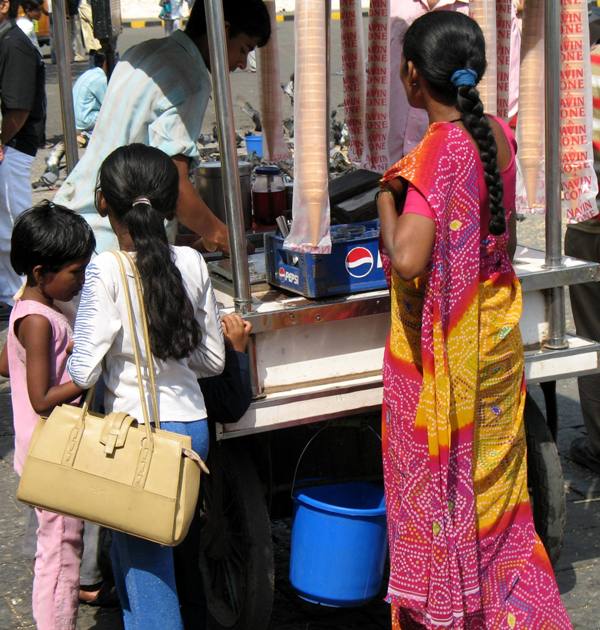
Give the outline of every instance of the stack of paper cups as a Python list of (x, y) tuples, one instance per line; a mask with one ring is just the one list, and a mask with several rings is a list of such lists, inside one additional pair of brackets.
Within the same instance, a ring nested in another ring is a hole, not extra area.
[(325, 8), (322, 0), (295, 0), (295, 83), (294, 118), (295, 136), (293, 214), (292, 229), (284, 244), (290, 249), (315, 253), (329, 253), (331, 248), (329, 228), (328, 167), (328, 136), (326, 44), (327, 34)]
[(471, 0), (469, 7), (469, 13), (471, 17), (479, 23), (485, 37), (487, 66), (486, 72), (478, 87), (483, 104), (486, 112), (495, 115), (497, 111), (497, 69), (496, 65), (497, 51), (496, 0)]
[(544, 0), (527, 0), (524, 12), (521, 57), (520, 87), (518, 129), (519, 159), (527, 196), (527, 209), (532, 210), (544, 207), (545, 122), (544, 91)]

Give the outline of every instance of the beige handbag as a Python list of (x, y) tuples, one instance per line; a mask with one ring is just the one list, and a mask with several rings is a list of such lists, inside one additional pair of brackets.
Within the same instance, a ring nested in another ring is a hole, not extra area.
[[(208, 472), (200, 457), (191, 449), (191, 437), (160, 429), (153, 360), (150, 345), (140, 279), (134, 262), (128, 254), (113, 252), (118, 260), (126, 298), (144, 420), (143, 425), (127, 414), (115, 412), (104, 417), (87, 410), (94, 394), (90, 389), (82, 408), (65, 404), (55, 408), (47, 419), (40, 419), (33, 435), (17, 493), (17, 499), (36, 507), (87, 520), (164, 545), (173, 546), (181, 542), (186, 535), (194, 513), (199, 493), (201, 468)], [(140, 307), (156, 428), (151, 426), (143, 385), (139, 346), (135, 328), (131, 297), (122, 258), (126, 258), (134, 273), (137, 297)]]

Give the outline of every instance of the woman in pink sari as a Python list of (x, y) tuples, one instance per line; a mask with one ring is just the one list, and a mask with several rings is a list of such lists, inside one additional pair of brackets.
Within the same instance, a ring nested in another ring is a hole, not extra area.
[(388, 591), (394, 629), (424, 628), (562, 630), (571, 628), (546, 552), (534, 529), (527, 488), (526, 449), (523, 419), (525, 392), (522, 345), (519, 326), (522, 303), (520, 286), (510, 262), (515, 242), (515, 141), (507, 125), (499, 119), (485, 115), (476, 87), (485, 70), (485, 45), (481, 29), (473, 20), (457, 12), (432, 12), (414, 21), (404, 40), (401, 76), (411, 106), (425, 109), (431, 123), (421, 144), (385, 173), (378, 202), (384, 263), (390, 274), (392, 303), (391, 328), (384, 361), (383, 449), (391, 570)]

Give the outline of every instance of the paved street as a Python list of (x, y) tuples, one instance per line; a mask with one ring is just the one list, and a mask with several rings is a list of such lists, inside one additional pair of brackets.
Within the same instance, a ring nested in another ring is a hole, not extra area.
[[(566, 480), (568, 505), (568, 521), (564, 548), (556, 570), (562, 596), (575, 628), (583, 630), (600, 630), (600, 480), (573, 463), (567, 458), (568, 446), (573, 438), (583, 433), (575, 379), (561, 381), (558, 386), (560, 426), (559, 443)], [(12, 630), (34, 628), (31, 612), (31, 561), (23, 556), (21, 546), (26, 509), (15, 500), (16, 477), (12, 470), (13, 436), (9, 384), (4, 380), (0, 385), (0, 564), (0, 630)], [(389, 628), (387, 605), (377, 602), (366, 608), (343, 611), (317, 608), (301, 602), (292, 591), (287, 580), (287, 565), (289, 550), (289, 521), (278, 521), (273, 524), (276, 559), (276, 596), (271, 626), (272, 630), (327, 630), (382, 629)], [(122, 627), (118, 612), (82, 607), (78, 626), (80, 630), (117, 630)], [(232, 77), (233, 102), (249, 101), (258, 108), (259, 94), (257, 75), (247, 72), (236, 72)], [(60, 135), (60, 118), (55, 68), (48, 66), (48, 93), (50, 109), (48, 124), (48, 138)], [(532, 217), (519, 224), (519, 242), (530, 246), (543, 247), (544, 227), (541, 217)], [(282, 81), (292, 72), (293, 47), (293, 32), (291, 23), (279, 24), (282, 52)], [(333, 24), (332, 104), (336, 106), (342, 99), (339, 65), (338, 23)], [(143, 30), (126, 30), (121, 38), (120, 49), (147, 38), (161, 36), (161, 28), (150, 28)], [(236, 107), (236, 125), (238, 129), (251, 128), (250, 118)], [(41, 174), (47, 149), (40, 153), (35, 165), (34, 180)], [(214, 112), (210, 109), (205, 120), (205, 130), (210, 131), (214, 123)], [(533, 393), (543, 409), (543, 402), (538, 387), (533, 387)], [(52, 197), (52, 191), (36, 192), (35, 198)], [(74, 76), (85, 69), (85, 64), (78, 64), (74, 69)], [(286, 103), (286, 116), (291, 113)]]

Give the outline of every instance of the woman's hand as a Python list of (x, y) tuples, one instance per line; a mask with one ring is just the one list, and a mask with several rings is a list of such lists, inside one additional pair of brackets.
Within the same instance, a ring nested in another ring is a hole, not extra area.
[[(392, 266), (401, 278), (405, 280), (411, 280), (423, 274), (430, 260), (435, 239), (435, 224), (433, 220), (425, 216), (411, 213), (399, 214), (397, 206), (397, 199), (403, 197), (405, 183), (397, 178), (389, 189), (385, 189), (378, 195), (377, 202), (381, 234), (384, 248), (390, 258)], [(386, 182), (387, 186), (393, 182)], [(397, 193), (399, 189), (402, 196)]]

